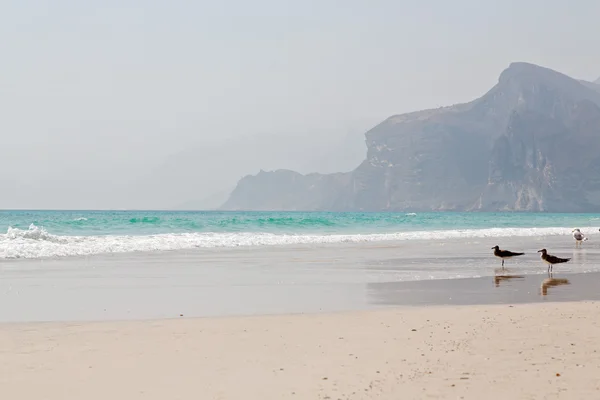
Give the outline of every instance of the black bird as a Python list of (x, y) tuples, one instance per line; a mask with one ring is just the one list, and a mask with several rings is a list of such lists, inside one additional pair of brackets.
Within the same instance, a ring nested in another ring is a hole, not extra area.
[(498, 245), (495, 246), (491, 248), (494, 250), (494, 255), (502, 259), (502, 268), (504, 268), (504, 260), (510, 258), (517, 256), (524, 255), (524, 253), (520, 252), (522, 253), (513, 252), (506, 250), (501, 250)]
[(548, 273), (552, 272), (553, 266), (554, 264), (565, 263), (571, 260), (571, 258), (562, 258), (551, 255), (548, 254), (546, 249), (542, 249), (537, 252), (541, 253), (541, 257), (542, 261), (548, 264)]

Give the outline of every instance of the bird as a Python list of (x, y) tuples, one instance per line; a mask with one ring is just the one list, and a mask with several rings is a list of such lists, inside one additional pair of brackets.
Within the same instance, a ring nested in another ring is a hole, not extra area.
[(579, 228), (576, 228), (572, 230), (573, 238), (574, 238), (576, 242), (576, 246), (580, 244), (584, 241), (588, 240), (588, 238), (582, 233), (581, 232)]
[(548, 264), (548, 273), (552, 272), (553, 266), (554, 264), (565, 263), (571, 260), (571, 258), (562, 258), (551, 255), (548, 254), (546, 249), (542, 249), (537, 252), (541, 253), (541, 257), (542, 261)]
[(504, 260), (510, 258), (517, 256), (524, 255), (524, 253), (522, 253), (514, 252), (506, 250), (501, 250), (498, 245), (495, 246), (490, 249), (494, 249), (494, 255), (502, 259), (502, 268), (504, 268)]

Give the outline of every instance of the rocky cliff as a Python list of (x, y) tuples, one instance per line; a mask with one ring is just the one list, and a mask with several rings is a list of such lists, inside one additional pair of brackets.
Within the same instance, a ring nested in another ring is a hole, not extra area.
[(483, 96), (469, 103), (390, 117), (366, 133), (367, 157), (353, 172), (345, 174), (319, 175), (302, 175), (287, 171), (264, 172), (242, 179), (223, 208), (227, 209), (326, 210), (396, 210), (401, 211), (461, 210), (576, 211), (600, 211), (600, 92), (594, 84), (576, 80), (555, 71), (526, 63), (512, 63), (500, 76), (497, 84)]
[(315, 173), (303, 175), (289, 170), (279, 170), (268, 172), (261, 170), (256, 176), (249, 175), (240, 180), (238, 184), (222, 208), (229, 210), (288, 210), (292, 211), (307, 210), (319, 210), (338, 209), (343, 207), (344, 200), (342, 194), (350, 182), (351, 173), (326, 174)]

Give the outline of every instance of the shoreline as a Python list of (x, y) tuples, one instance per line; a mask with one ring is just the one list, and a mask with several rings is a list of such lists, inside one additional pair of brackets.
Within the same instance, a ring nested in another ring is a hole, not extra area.
[[(87, 233), (74, 231), (69, 234), (58, 234), (47, 231), (45, 227), (31, 224), (28, 229), (7, 227), (10, 234), (15, 239), (29, 239), (32, 235), (39, 238), (13, 247), (8, 241), (0, 242), (0, 263), (14, 263), (20, 260), (30, 260), (51, 261), (75, 258), (139, 255), (151, 255), (157, 252), (221, 251), (273, 249), (314, 248), (330, 246), (364, 246), (417, 244), (431, 241), (448, 242), (474, 242), (492, 239), (503, 242), (519, 239), (530, 242), (540, 237), (565, 239), (571, 235), (571, 228), (560, 226), (506, 226), (446, 227), (442, 226), (432, 229), (423, 227), (385, 228), (375, 230), (305, 231), (289, 232), (284, 230), (276, 232), (264, 231), (210, 231), (142, 232), (138, 233), (118, 232), (98, 234), (98, 232)], [(590, 238), (599, 237), (600, 233), (596, 228), (584, 227), (583, 232)]]
[(523, 278), (503, 279), (495, 287), (492, 276), (499, 271), (500, 263), (489, 249), (498, 242), (496, 238), (381, 244), (383, 243), (332, 245), (328, 246), (200, 251), (180, 251), (150, 254), (131, 254), (48, 260), (23, 260), (0, 263), (0, 322), (122, 320), (177, 318), (182, 313), (185, 317), (314, 313), (374, 309), (400, 305), (419, 305), (586, 300), (598, 300), (594, 285), (600, 288), (600, 247), (590, 241), (579, 250), (563, 237), (537, 237), (526, 240), (515, 238), (498, 243), (504, 248), (519, 251), (545, 246), (554, 254), (573, 258), (571, 262), (557, 266), (553, 277), (571, 279), (570, 285), (550, 286), (544, 298), (537, 295), (547, 270), (536, 254), (530, 253), (506, 263), (506, 273), (523, 275)]

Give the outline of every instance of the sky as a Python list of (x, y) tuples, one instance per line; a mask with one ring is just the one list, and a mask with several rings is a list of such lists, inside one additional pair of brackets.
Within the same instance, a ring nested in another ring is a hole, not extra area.
[[(390, 115), (473, 100), (494, 86), (501, 71), (514, 61), (526, 61), (551, 68), (580, 79), (594, 80), (600, 77), (599, 25), (600, 1), (527, 0), (315, 1), (254, 0), (206, 1), (107, 0), (94, 2), (70, 0), (25, 0), (0, 3), (0, 208), (37, 209), (170, 208), (232, 189), (237, 179), (260, 169), (290, 168), (329, 173), (313, 156), (317, 150), (343, 148), (342, 142), (361, 147), (364, 132)], [(341, 169), (360, 162), (362, 155), (343, 151), (335, 160)]]

